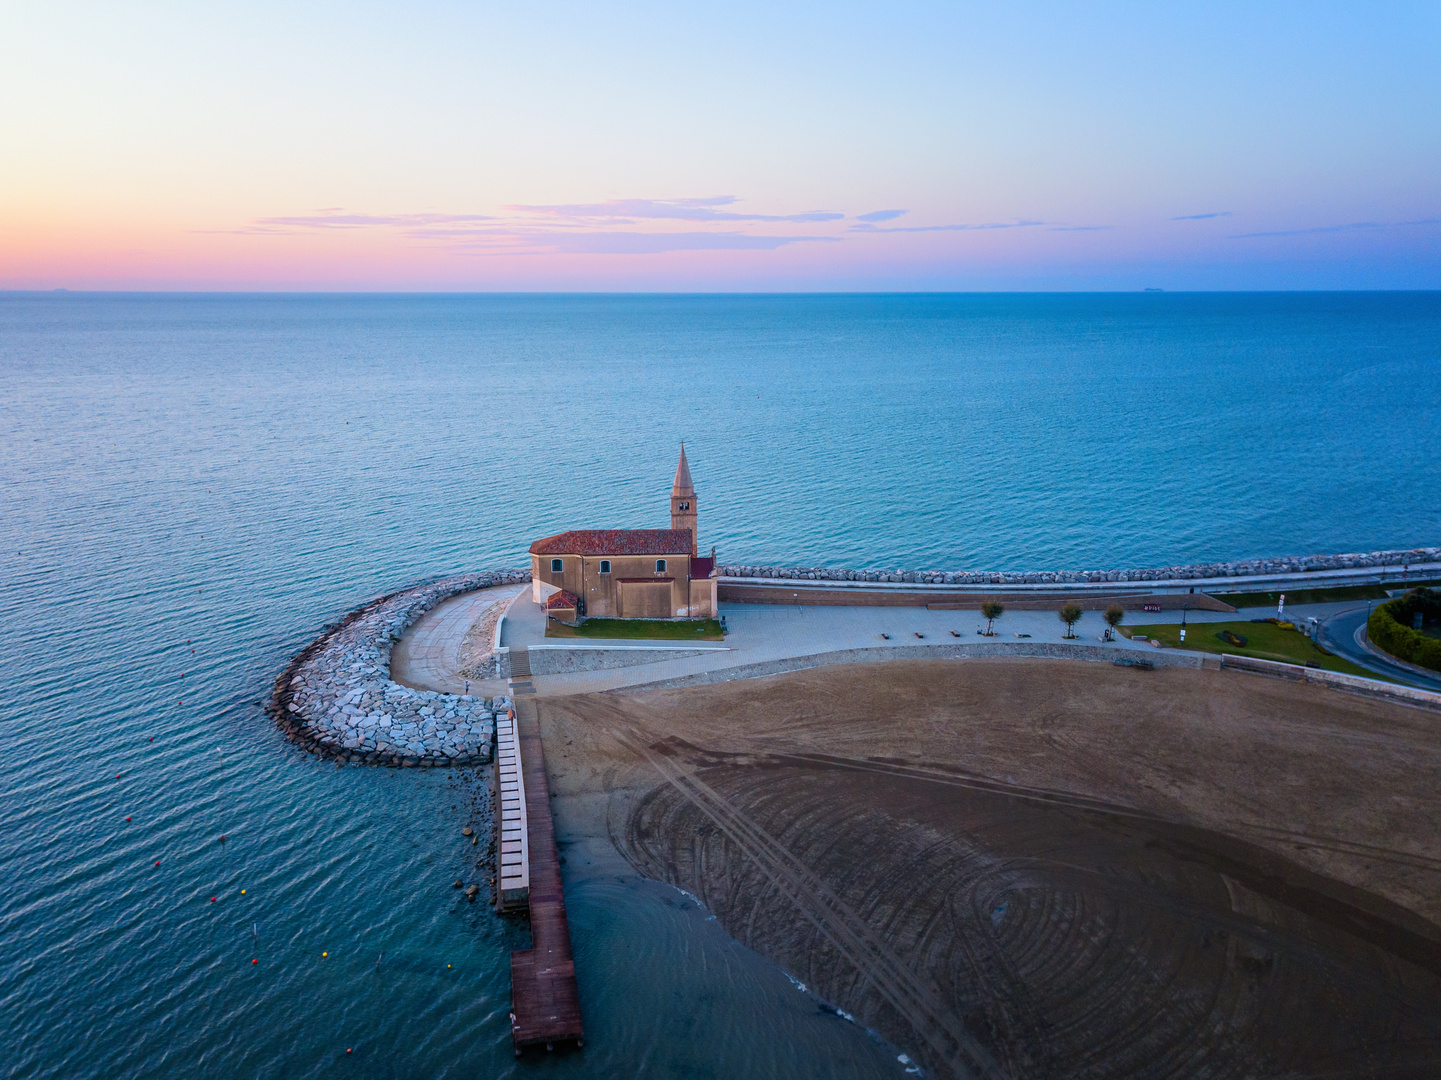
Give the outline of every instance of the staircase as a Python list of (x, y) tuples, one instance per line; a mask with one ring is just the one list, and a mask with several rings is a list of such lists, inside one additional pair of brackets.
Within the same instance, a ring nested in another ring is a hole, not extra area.
[(512, 696), (519, 694), (532, 694), (536, 692), (531, 680), (532, 676), (529, 659), (529, 649), (524, 647), (512, 647), (510, 651), (510, 672), (509, 685)]

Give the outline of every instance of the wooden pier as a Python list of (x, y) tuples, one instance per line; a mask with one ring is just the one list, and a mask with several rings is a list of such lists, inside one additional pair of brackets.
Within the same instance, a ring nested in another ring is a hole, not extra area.
[(520, 779), (525, 817), (528, 899), (533, 948), (512, 952), (512, 1036), (517, 1057), (526, 1046), (544, 1045), (549, 1050), (559, 1043), (572, 1042), (581, 1046), (583, 1038), (574, 962), (572, 956), (537, 713), (534, 698), (516, 698), (514, 729), (520, 765)]

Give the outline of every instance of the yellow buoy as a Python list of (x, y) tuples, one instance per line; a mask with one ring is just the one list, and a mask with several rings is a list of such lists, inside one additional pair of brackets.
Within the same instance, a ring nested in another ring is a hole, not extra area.
[(322, 954), (323, 958), (328, 956), (328, 952), (323, 952)]
[(242, 895), (243, 895), (247, 892), (245, 891), (247, 890), (243, 889), (241, 890), (240, 890)]

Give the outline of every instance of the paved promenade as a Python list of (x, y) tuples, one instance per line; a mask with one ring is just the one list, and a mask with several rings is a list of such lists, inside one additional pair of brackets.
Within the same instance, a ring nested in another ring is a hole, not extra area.
[[(406, 686), (445, 693), (458, 694), (465, 692), (466, 681), (459, 673), (463, 666), (462, 647), (473, 628), (482, 629), (487, 616), (496, 605), (504, 605), (528, 585), (506, 585), (459, 595), (444, 601), (418, 620), (392, 648), (390, 666), (392, 680)], [(470, 691), (488, 696), (504, 692), (504, 679), (486, 683), (472, 682)]]
[[(541, 696), (567, 695), (677, 679), (730, 668), (751, 667), (795, 658), (855, 650), (993, 643), (1059, 643), (1082, 644), (1105, 650), (1134, 650), (1137, 646), (1119, 636), (1114, 643), (1101, 642), (1105, 622), (1098, 613), (1087, 613), (1076, 626), (1076, 640), (1064, 640), (1065, 627), (1053, 612), (1032, 611), (1008, 613), (995, 622), (996, 637), (982, 637), (986, 622), (976, 611), (935, 611), (924, 608), (837, 607), (721, 604), (728, 632), (725, 641), (700, 654), (627, 668), (538, 676), (534, 683)], [(675, 646), (675, 642), (633, 642), (633, 646)], [(532, 656), (541, 651), (532, 644)]]
[[(746, 668), (757, 674), (786, 661), (866, 650), (868, 659), (876, 659), (876, 650), (905, 649), (910, 657), (916, 647), (955, 646), (1028, 646), (1059, 645), (1134, 654), (1137, 650), (1167, 660), (1208, 655), (1179, 649), (1156, 650), (1118, 635), (1114, 642), (1103, 642), (1104, 622), (1100, 612), (1085, 611), (1070, 640), (1054, 611), (1007, 611), (995, 624), (995, 637), (980, 636), (986, 622), (975, 610), (947, 611), (916, 607), (840, 607), (804, 605), (720, 604), (728, 632), (724, 641), (711, 643), (641, 640), (618, 642), (545, 638), (543, 613), (525, 590), (506, 589), (509, 601), (502, 634), (502, 647), (528, 649), (535, 690), (539, 696), (561, 696), (700, 677), (730, 669)], [(398, 681), (457, 693), (462, 687), (455, 659), (471, 624), (484, 609), (484, 602), (462, 596), (440, 605), (417, 622), (395, 648), (395, 656), (406, 658)], [(1359, 610), (1355, 601), (1286, 607), (1286, 618), (1315, 617), (1328, 627)], [(1332, 649), (1379, 674), (1400, 679), (1398, 672), (1352, 641), (1354, 627), (1347, 626), (1347, 648)], [(1190, 625), (1274, 616), (1274, 607), (1244, 609), (1236, 613), (1189, 611), (1183, 616)], [(597, 669), (545, 674), (547, 651), (570, 657), (593, 651)], [(1182, 611), (1127, 612), (1127, 625), (1173, 624), (1182, 621)], [(1433, 689), (1427, 680), (1410, 675), (1400, 681)], [(648, 662), (626, 664), (622, 654), (643, 655)]]

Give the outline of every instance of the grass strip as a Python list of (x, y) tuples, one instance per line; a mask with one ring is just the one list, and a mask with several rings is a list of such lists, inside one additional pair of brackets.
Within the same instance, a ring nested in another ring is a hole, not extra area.
[[(1189, 623), (1184, 644), (1179, 639), (1180, 624), (1141, 625), (1127, 628), (1136, 636), (1158, 640), (1166, 647), (1235, 655), (1302, 665), (1312, 663), (1325, 670), (1387, 681), (1394, 681), (1320, 649), (1304, 633), (1266, 622), (1233, 621), (1228, 622)], [(1225, 630), (1246, 639), (1246, 646), (1230, 645), (1220, 636)]]
[(546, 638), (568, 638), (638, 640), (719, 641), (724, 639), (724, 633), (718, 620), (642, 620), (591, 618), (574, 627), (547, 619), (545, 634)]

